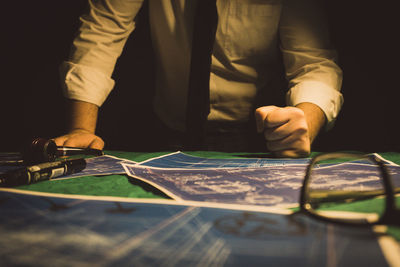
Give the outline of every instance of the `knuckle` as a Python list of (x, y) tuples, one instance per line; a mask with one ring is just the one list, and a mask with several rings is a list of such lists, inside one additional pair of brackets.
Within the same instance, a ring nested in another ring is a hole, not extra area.
[(304, 111), (303, 110), (299, 108), (293, 107), (294, 109), (294, 111), (293, 111), (296, 115), (300, 117), (304, 117), (305, 115)]
[(295, 107), (291, 106), (287, 106), (289, 107), (286, 107), (287, 111), (288, 111), (293, 115), (291, 116), (297, 118), (301, 118), (305, 117), (304, 111), (302, 109)]

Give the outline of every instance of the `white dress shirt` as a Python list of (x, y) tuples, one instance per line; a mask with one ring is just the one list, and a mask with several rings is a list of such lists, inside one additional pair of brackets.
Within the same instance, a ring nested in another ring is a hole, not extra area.
[[(336, 62), (336, 54), (330, 45), (323, 14), (314, 3), (319, 1), (309, 0), (217, 0), (218, 24), (212, 59), (210, 82), (210, 108), (209, 121), (247, 122), (256, 105), (259, 101), (259, 95), (273, 95), (276, 90), (282, 90), (279, 80), (283, 69), (287, 80), (286, 104), (293, 106), (303, 102), (310, 102), (319, 106), (325, 113), (328, 123), (328, 129), (332, 125), (343, 103), (341, 92), (342, 73)], [(116, 62), (130, 33), (135, 29), (135, 19), (143, 1), (135, 0), (90, 0), (90, 12), (81, 17), (82, 25), (79, 33), (74, 41), (71, 56), (62, 66), (62, 74), (65, 82), (64, 93), (69, 98), (89, 102), (101, 106), (114, 86), (114, 82), (111, 77)], [(196, 1), (192, 0), (149, 0), (149, 16), (151, 36), (155, 53), (156, 65), (156, 94), (154, 102), (154, 108), (159, 117), (172, 129), (184, 131), (185, 125), (188, 79), (190, 63), (192, 27)], [(136, 86), (132, 83), (132, 90), (143, 90)]]

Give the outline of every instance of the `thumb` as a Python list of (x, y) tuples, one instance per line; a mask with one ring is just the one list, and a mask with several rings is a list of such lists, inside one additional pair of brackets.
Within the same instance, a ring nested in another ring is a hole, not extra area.
[(277, 109), (279, 109), (279, 107), (271, 105), (272, 106), (264, 106), (256, 109), (255, 112), (255, 116), (257, 131), (259, 133), (263, 132), (265, 127), (265, 123), (267, 118), (269, 114)]

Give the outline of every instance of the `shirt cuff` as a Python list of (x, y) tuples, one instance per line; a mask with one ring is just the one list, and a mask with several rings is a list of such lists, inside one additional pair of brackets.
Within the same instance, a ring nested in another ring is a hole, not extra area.
[(87, 102), (92, 103), (100, 107), (104, 102), (114, 86), (114, 80), (109, 77), (98, 70), (91, 67), (86, 66), (72, 63), (73, 62), (63, 62), (60, 68), (61, 80), (65, 82), (63, 82), (63, 92), (64, 96), (70, 99), (78, 100)]
[(326, 130), (328, 130), (332, 128), (341, 108), (343, 104), (343, 98), (342, 94), (338, 91), (330, 87), (324, 83), (317, 81), (303, 81), (290, 89), (286, 95), (286, 99), (287, 105), (295, 106), (301, 103), (308, 102), (312, 103), (320, 107), (325, 114), (327, 119)]

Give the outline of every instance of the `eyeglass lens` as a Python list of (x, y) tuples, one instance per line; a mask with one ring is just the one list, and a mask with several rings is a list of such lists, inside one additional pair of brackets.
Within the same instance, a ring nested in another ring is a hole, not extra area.
[(310, 173), (307, 194), (307, 209), (316, 215), (330, 219), (361, 223), (372, 223), (378, 221), (380, 217), (384, 214), (385, 206), (385, 192), (380, 168), (374, 161), (367, 158), (362, 158), (339, 156), (329, 156), (315, 162), (312, 166)]

